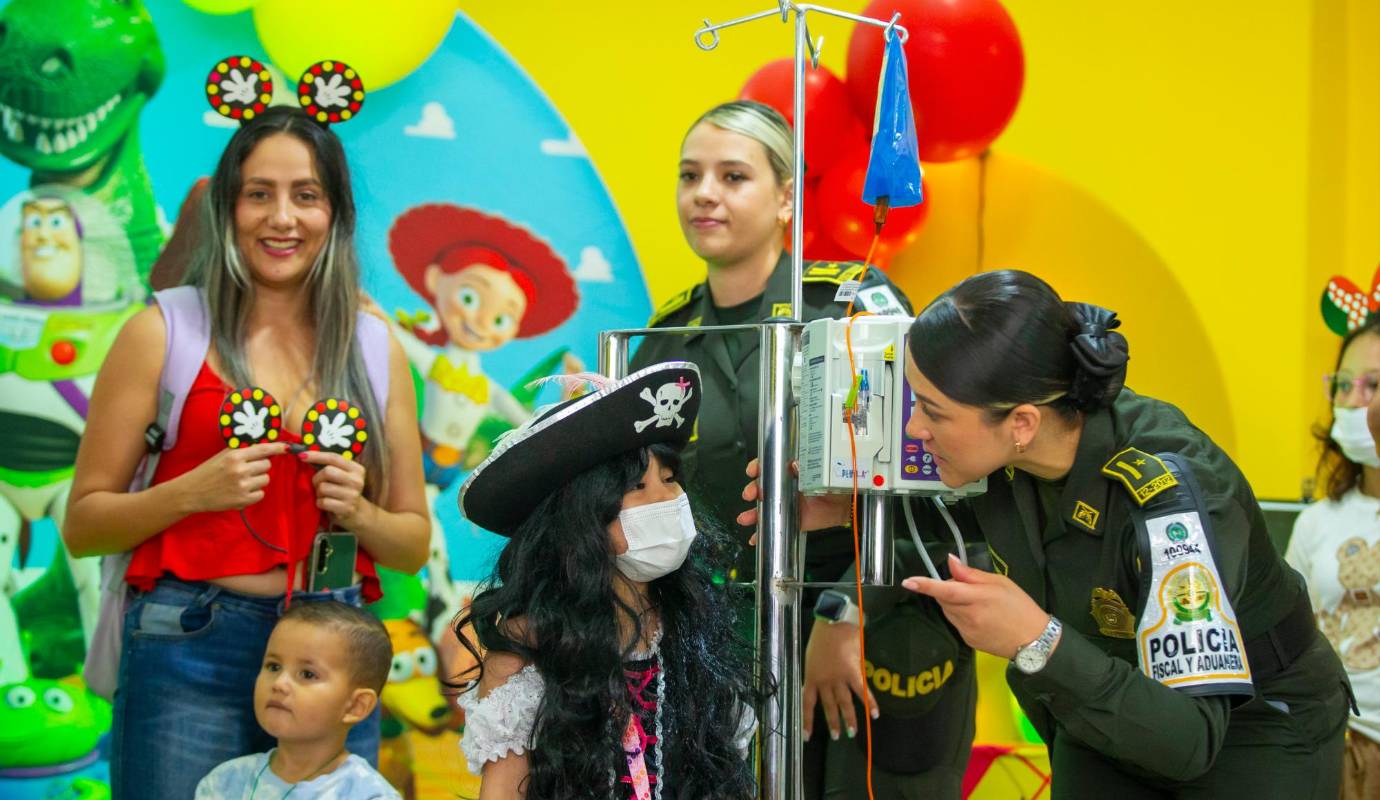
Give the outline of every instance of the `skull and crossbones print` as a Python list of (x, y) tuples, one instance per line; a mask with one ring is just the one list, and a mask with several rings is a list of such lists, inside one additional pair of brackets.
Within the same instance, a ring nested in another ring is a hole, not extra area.
[(663, 384), (654, 393), (648, 388), (644, 388), (639, 396), (653, 406), (653, 416), (647, 419), (636, 421), (634, 425), (635, 431), (640, 433), (653, 424), (657, 427), (668, 427), (674, 424), (678, 429), (685, 421), (679, 413), (684, 404), (690, 399), (693, 393), (690, 382), (683, 377), (676, 382)]

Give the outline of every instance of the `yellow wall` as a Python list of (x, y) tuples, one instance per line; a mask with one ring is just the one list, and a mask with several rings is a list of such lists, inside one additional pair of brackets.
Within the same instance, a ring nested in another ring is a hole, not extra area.
[[(1371, 0), (1269, 0), (1255, 2), (1110, 4), (1088, 0), (1006, 0), (1025, 44), (1028, 80), (1018, 113), (987, 162), (984, 258), (978, 264), (976, 202), (981, 175), (977, 162), (930, 168), (934, 212), (916, 249), (892, 269), (917, 302), (981, 267), (1024, 266), (1045, 276), (1068, 297), (1099, 301), (1120, 311), (1132, 340), (1132, 386), (1174, 400), (1235, 456), (1262, 497), (1296, 497), (1315, 456), (1306, 428), (1324, 409), (1319, 378), (1335, 354), (1336, 340), (1321, 324), (1317, 301), (1328, 276), (1338, 272), (1366, 285), (1380, 258), (1380, 5)], [(464, 10), (501, 42), (547, 92), (585, 144), (624, 215), (656, 302), (702, 277), (702, 268), (683, 245), (673, 211), (675, 153), (685, 127), (702, 109), (731, 96), (755, 67), (791, 52), (789, 27), (768, 20), (725, 32), (719, 50), (703, 54), (690, 40), (702, 17), (720, 21), (772, 6), (771, 0), (706, 0), (689, 3), (574, 4), (535, 0), (521, 5), (485, 3)], [(811, 29), (825, 38), (823, 62), (842, 74), (851, 23), (820, 19)], [(860, 11), (860, 2), (839, 2), (841, 8)]]

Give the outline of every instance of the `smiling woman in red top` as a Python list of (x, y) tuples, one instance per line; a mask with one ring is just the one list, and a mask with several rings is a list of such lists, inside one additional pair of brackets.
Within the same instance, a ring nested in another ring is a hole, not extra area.
[[(374, 563), (411, 573), (424, 564), (429, 536), (413, 390), (401, 348), (389, 337), (387, 406), (380, 409), (367, 374), (357, 323), (359, 276), (353, 241), (355, 212), (344, 151), (337, 136), (295, 108), (271, 108), (240, 128), (227, 146), (207, 191), (204, 236), (189, 266), (188, 279), (205, 297), (212, 343), (186, 399), (175, 445), (162, 459), (148, 489), (127, 491), (144, 452), (143, 427), (157, 416), (159, 385), (170, 329), (157, 305), (138, 314), (123, 328), (96, 381), (62, 535), (76, 556), (135, 550), (127, 579), (137, 593), (126, 615), (113, 729), (112, 788), (115, 797), (190, 797), (197, 781), (217, 763), (273, 745), (254, 720), (252, 696), (266, 641), (289, 592), (292, 603), (312, 599), (302, 567), (316, 532), (333, 527), (355, 534), (358, 544), (355, 586), (315, 594), (357, 604), (378, 594)], [(324, 397), (343, 398), (363, 410), (371, 434), (359, 460), (324, 452), (289, 453), (307, 409)], [(232, 387), (261, 386), (281, 403), (284, 434), (276, 442), (227, 449), (217, 423), (220, 404)], [(378, 719), (356, 727), (348, 744), (353, 752), (376, 760)]]

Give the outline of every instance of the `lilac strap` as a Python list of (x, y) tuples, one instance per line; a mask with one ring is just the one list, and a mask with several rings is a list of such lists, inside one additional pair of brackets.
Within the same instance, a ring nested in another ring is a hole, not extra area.
[[(379, 413), (386, 419), (390, 384), (389, 360), (391, 351), (388, 324), (371, 314), (362, 311), (358, 313), (356, 327), (356, 339), (359, 345), (366, 373), (374, 394)], [(382, 425), (383, 419), (378, 424)]]
[(155, 292), (154, 297), (162, 312), (166, 327), (165, 357), (160, 383), (158, 422), (165, 432), (164, 450), (170, 449), (175, 445), (184, 402), (207, 356), (210, 343), (210, 326), (206, 306), (200, 290), (193, 286), (182, 286)]

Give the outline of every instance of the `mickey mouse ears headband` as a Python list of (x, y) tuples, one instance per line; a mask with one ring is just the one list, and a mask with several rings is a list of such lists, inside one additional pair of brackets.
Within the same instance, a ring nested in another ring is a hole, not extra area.
[(1369, 291), (1363, 290), (1346, 277), (1338, 275), (1331, 277), (1321, 299), (1321, 309), (1324, 322), (1336, 335), (1343, 336), (1365, 324), (1368, 318), (1380, 308), (1380, 268), (1372, 278)]
[[(261, 61), (245, 55), (235, 55), (221, 60), (212, 69), (207, 77), (205, 91), (209, 103), (216, 112), (230, 119), (247, 121), (266, 110), (272, 102), (274, 87), (271, 73)], [(365, 89), (359, 74), (342, 61), (325, 60), (312, 65), (303, 73), (297, 84), (298, 103), (312, 119), (324, 125), (350, 120), (361, 110), (365, 97)]]

